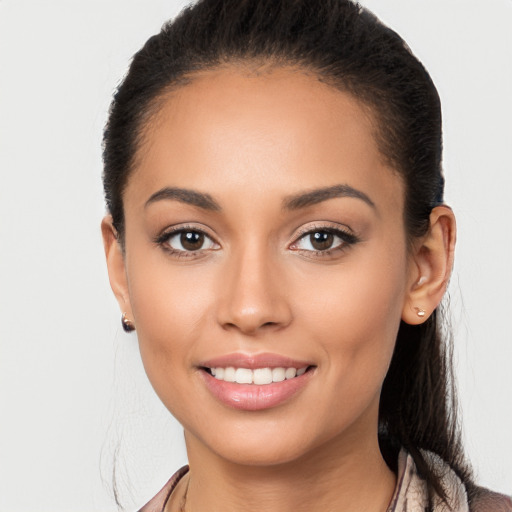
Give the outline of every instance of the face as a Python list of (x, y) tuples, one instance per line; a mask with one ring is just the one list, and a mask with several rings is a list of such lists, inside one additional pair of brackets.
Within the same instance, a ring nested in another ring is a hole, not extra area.
[(190, 445), (238, 463), (271, 464), (295, 460), (324, 446), (348, 450), (376, 440), (379, 394), (391, 357), (411, 278), (403, 219), (403, 185), (398, 174), (387, 166), (375, 143), (372, 115), (353, 98), (301, 72), (284, 68), (255, 76), (231, 67), (203, 73), (167, 97), (148, 127), (136, 168), (128, 181), (124, 197), (126, 227), (123, 277), (118, 292), (122, 306), (136, 326), (143, 363), (150, 380), (161, 400), (183, 425)]

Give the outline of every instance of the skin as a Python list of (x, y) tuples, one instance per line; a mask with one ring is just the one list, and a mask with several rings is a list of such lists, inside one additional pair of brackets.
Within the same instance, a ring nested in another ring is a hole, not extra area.
[[(433, 209), (430, 233), (408, 246), (403, 221), (404, 186), (398, 173), (388, 167), (374, 140), (375, 125), (371, 112), (351, 97), (298, 70), (281, 68), (255, 74), (232, 66), (199, 74), (187, 85), (170, 93), (146, 130), (145, 140), (124, 194), (126, 229), (123, 253), (108, 215), (102, 225), (111, 285), (122, 309), (136, 326), (144, 366), (155, 391), (184, 428), (191, 470), (168, 502), (167, 510), (178, 510), (187, 486), (187, 510), (348, 511), (384, 511), (395, 488), (395, 476), (383, 461), (377, 442), (379, 393), (390, 362), (400, 320), (416, 324), (425, 320), (442, 298), (452, 265), (456, 229), (452, 212), (444, 206)], [(268, 352), (314, 363), (306, 385), (283, 404), (259, 411), (241, 411), (219, 402), (206, 387), (199, 362), (234, 352), (253, 354)], [(304, 207), (285, 208), (290, 196), (337, 185), (349, 186), (365, 195), (372, 204), (358, 197), (332, 197)], [(162, 241), (162, 234), (171, 227), (203, 230), (208, 236), (202, 250), (174, 253), (168, 249), (179, 247), (179, 236)], [(166, 186), (206, 193), (219, 207), (213, 211), (172, 198), (148, 199)], [(314, 251), (305, 232), (339, 228), (353, 235), (349, 242), (334, 237), (331, 251)], [(416, 307), (427, 311), (419, 318)]]

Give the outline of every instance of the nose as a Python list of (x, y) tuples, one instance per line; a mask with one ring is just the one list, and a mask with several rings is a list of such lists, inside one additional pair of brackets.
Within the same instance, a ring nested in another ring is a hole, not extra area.
[(255, 336), (264, 332), (278, 330), (287, 326), (292, 321), (292, 313), (287, 295), (286, 279), (282, 268), (263, 250), (253, 250), (247, 249), (226, 261), (223, 274), (218, 304), (218, 321), (223, 329), (238, 331), (246, 335)]

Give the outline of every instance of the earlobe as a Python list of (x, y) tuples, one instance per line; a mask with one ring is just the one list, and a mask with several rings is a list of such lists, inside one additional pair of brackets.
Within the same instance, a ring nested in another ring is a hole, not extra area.
[(130, 305), (127, 280), (123, 250), (117, 236), (117, 232), (113, 224), (112, 217), (109, 214), (102, 219), (101, 227), (109, 279), (111, 287), (118, 302), (122, 313), (127, 315), (128, 318), (133, 318)]
[(427, 234), (418, 242), (413, 253), (407, 294), (402, 313), (402, 320), (408, 324), (415, 325), (423, 323), (438, 306), (446, 290), (452, 270), (456, 237), (456, 227), (454, 214), (448, 206), (440, 206), (433, 209), (430, 216), (430, 228)]

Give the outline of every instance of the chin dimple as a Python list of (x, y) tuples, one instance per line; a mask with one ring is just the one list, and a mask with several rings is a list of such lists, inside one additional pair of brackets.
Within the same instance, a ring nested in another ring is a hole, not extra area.
[(280, 382), (298, 377), (302, 375), (307, 371), (308, 367), (299, 368), (287, 367), (282, 367), (272, 368), (268, 367), (255, 369), (228, 367), (217, 367), (205, 369), (218, 380), (241, 384), (249, 384), (262, 385)]

